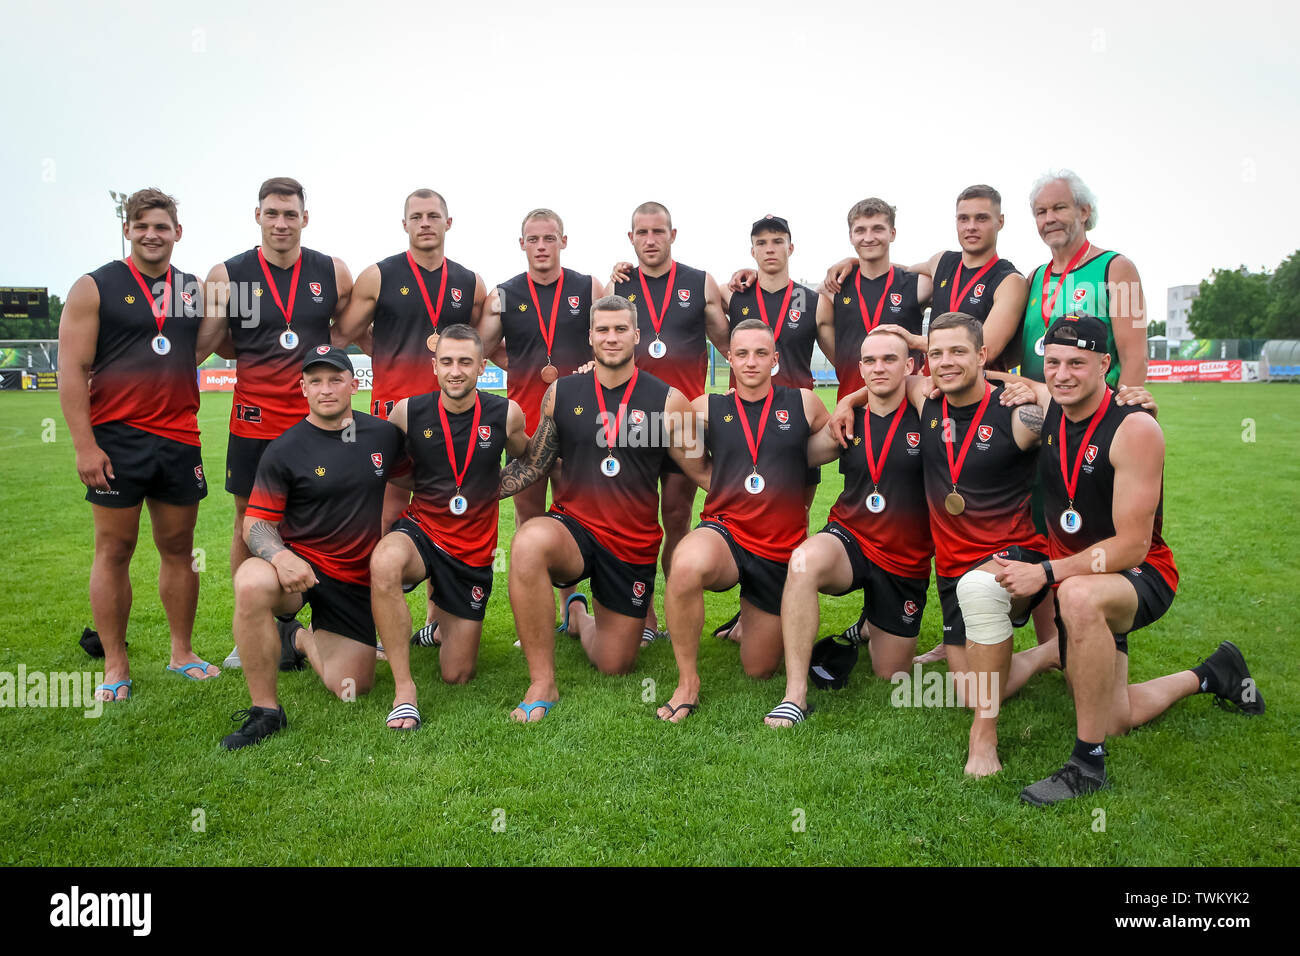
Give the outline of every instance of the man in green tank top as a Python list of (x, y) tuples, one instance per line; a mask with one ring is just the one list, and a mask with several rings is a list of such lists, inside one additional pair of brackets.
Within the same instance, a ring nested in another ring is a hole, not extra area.
[(1023, 325), (1021, 375), (1043, 382), (1043, 335), (1052, 321), (1072, 312), (1089, 313), (1108, 325), (1108, 351), (1112, 359), (1107, 384), (1133, 386), (1143, 384), (1146, 374), (1146, 311), (1138, 271), (1129, 259), (1113, 251), (1103, 249), (1088, 240), (1086, 233), (1097, 225), (1097, 200), (1078, 175), (1064, 169), (1047, 173), (1036, 182), (1029, 196), (1038, 231), (1051, 253), (1051, 260), (1031, 272)]

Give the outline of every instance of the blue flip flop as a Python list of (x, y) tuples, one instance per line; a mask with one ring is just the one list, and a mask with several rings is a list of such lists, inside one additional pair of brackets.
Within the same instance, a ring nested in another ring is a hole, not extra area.
[[(169, 665), (165, 668), (170, 672), (175, 673), (189, 680), (196, 681), (210, 679), (206, 676), (208, 672), (208, 668), (212, 666), (209, 662), (202, 661), (192, 663), (175, 667)], [(196, 677), (187, 672), (194, 668), (201, 668), (205, 676), (204, 678)]]
[(525, 715), (525, 722), (531, 722), (530, 718), (532, 711), (540, 707), (543, 708), (544, 717), (549, 714), (549, 710), (553, 708), (557, 702), (537, 701), (530, 703), (521, 701), (517, 708), (524, 711)]
[[(111, 701), (102, 701), (105, 702), (119, 702), (132, 699), (132, 692), (133, 682), (130, 678), (111, 684), (100, 684), (95, 689), (96, 691), (103, 690), (108, 690), (113, 695)], [(127, 697), (118, 699), (116, 695), (118, 689), (124, 686), (127, 688)]]
[(569, 607), (574, 600), (582, 600), (586, 609), (590, 612), (590, 605), (586, 596), (578, 591), (566, 598), (562, 620), (556, 629), (557, 633), (568, 633)]

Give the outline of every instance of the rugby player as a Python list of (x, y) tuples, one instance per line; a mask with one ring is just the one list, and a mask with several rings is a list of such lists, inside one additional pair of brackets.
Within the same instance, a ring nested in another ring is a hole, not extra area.
[(678, 673), (678, 685), (667, 703), (656, 712), (661, 719), (679, 723), (698, 707), (701, 681), (696, 665), (704, 615), (704, 591), (726, 591), (740, 584), (741, 662), (747, 675), (766, 680), (774, 674), (782, 657), (781, 600), (791, 553), (807, 536), (807, 513), (803, 503), (807, 469), (812, 462), (808, 441), (829, 419), (823, 403), (809, 390), (773, 385), (773, 371), (779, 359), (773, 330), (759, 318), (741, 320), (731, 332), (728, 357), (737, 385), (734, 392), (701, 396), (693, 404), (702, 421), (712, 462), (711, 479), (698, 526), (682, 540), (667, 588), (666, 611)]
[(634, 305), (619, 295), (600, 298), (591, 309), (589, 340), (595, 356), (594, 371), (565, 377), (549, 386), (541, 406), (541, 420), (524, 457), (510, 462), (502, 473), (501, 496), (509, 496), (545, 477), (558, 457), (565, 462), (550, 511), (523, 524), (512, 543), (509, 577), (510, 599), (531, 682), (512, 718), (522, 722), (542, 720), (559, 699), (554, 666), (554, 635), (548, 623), (555, 611), (552, 584), (563, 589), (590, 577), (593, 606), (589, 612), (585, 595), (576, 593), (566, 601), (565, 617), (593, 664), (604, 674), (626, 674), (634, 668), (648, 611), (652, 605), (657, 561), (663, 532), (658, 522), (658, 486), (664, 458), (669, 456), (702, 487), (709, 488), (708, 458), (696, 438), (691, 405), (681, 393), (634, 365), (635, 347), (640, 337)]
[[(309, 406), (308, 416), (271, 441), (262, 455), (245, 517), (245, 538), (252, 556), (241, 565), (235, 576), (234, 636), (251, 697), (251, 708), (234, 715), (245, 722), (221, 741), (229, 751), (254, 744), (287, 726), (287, 717), (277, 698), (277, 670), (300, 668), (304, 657), (332, 693), (346, 701), (368, 692), (373, 685), (376, 654), (369, 585), (369, 558), (380, 538), (383, 501), (388, 479), (407, 468), (401, 429), (378, 418), (352, 410), (351, 401), (358, 387), (352, 364), (345, 351), (321, 343), (303, 361), (300, 388)], [(303, 627), (294, 617), (306, 603), (312, 605), (311, 627)]]
[(394, 707), (386, 721), (391, 729), (416, 729), (420, 724), (416, 686), (410, 670), (410, 615), (403, 593), (428, 579), (433, 602), (437, 607), (440, 675), (445, 683), (464, 684), (474, 676), (484, 616), (493, 585), (493, 558), (497, 543), (501, 452), (519, 458), (527, 445), (523, 413), (515, 402), (477, 389), (476, 384), (486, 365), (481, 339), (469, 324), (444, 325), (433, 358), (439, 390), (397, 400), (387, 419), (404, 432), (413, 470), (414, 494), (409, 509), (392, 525), (371, 556), (371, 601), (379, 636), (395, 678)]
[(199, 581), (193, 566), (193, 537), (199, 501), (207, 495), (197, 419), (199, 400), (196, 367), (216, 346), (218, 336), (200, 333), (202, 298), (197, 278), (170, 265), (173, 249), (182, 234), (174, 198), (149, 187), (135, 192), (125, 200), (123, 235), (130, 241), (131, 253), (79, 278), (70, 289), (59, 323), (60, 404), (74, 446), (77, 471), (92, 507), (94, 550), (89, 586), (92, 615), (105, 660), (105, 682), (95, 689), (96, 700), (129, 700), (133, 688), (125, 640), (132, 602), (129, 566), (137, 543), (142, 502), (148, 501), (154, 543), (160, 557), (159, 594), (168, 621), (171, 649), (168, 670), (197, 681), (216, 677), (221, 671), (196, 655), (191, 645)]
[(1014, 599), (1052, 586), (1058, 623), (1060, 655), (1076, 705), (1077, 735), (1072, 753), (1062, 769), (1024, 789), (1020, 797), (1028, 803), (1047, 805), (1107, 787), (1105, 740), (1152, 720), (1182, 698), (1207, 691), (1252, 715), (1264, 712), (1264, 701), (1239, 650), (1228, 640), (1197, 667), (1136, 684), (1128, 684), (1128, 636), (1159, 619), (1171, 606), (1178, 584), (1178, 569), (1162, 536), (1164, 437), (1153, 415), (1136, 406), (1114, 406), (1106, 380), (1110, 362), (1107, 326), (1095, 317), (1082, 315), (1056, 320), (1045, 335), (1045, 385), (1035, 384), (1044, 413), (1038, 471), (1044, 489), (1048, 536), (1048, 560), (1023, 562), (996, 557), (997, 579)]

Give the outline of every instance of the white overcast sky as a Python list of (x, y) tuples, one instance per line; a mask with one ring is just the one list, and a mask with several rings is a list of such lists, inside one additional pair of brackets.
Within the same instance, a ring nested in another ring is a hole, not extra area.
[(677, 259), (723, 276), (748, 263), (748, 224), (769, 211), (791, 220), (795, 276), (813, 278), (849, 250), (844, 214), (858, 198), (879, 195), (899, 208), (894, 260), (906, 264), (954, 246), (954, 195), (968, 183), (987, 182), (1003, 191), (1006, 222), (999, 249), (1025, 272), (1047, 258), (1028, 211), (1027, 190), (1040, 171), (1066, 165), (1081, 174), (1100, 198), (1095, 242), (1131, 256), (1143, 277), (1154, 318), (1163, 318), (1166, 286), (1197, 282), (1216, 266), (1272, 267), (1300, 246), (1300, 73), (1294, 48), (1300, 13), (1286, 3), (948, 3), (783, 2), (543, 3), (234, 2), (205, 5), (140, 1), (131, 3), (7, 2), (0, 45), (0, 81), (4, 90), (2, 180), (11, 219), (3, 234), (0, 285), (45, 285), (62, 296), (77, 276), (120, 254), (110, 191), (156, 185), (178, 197), (184, 234), (174, 261), (195, 273), (258, 242), (252, 212), (261, 180), (287, 174), (305, 183), (310, 218), (304, 244), (343, 258), (353, 271), (404, 248), (400, 202), (413, 187), (430, 186), (447, 195), (453, 220), (447, 252), (493, 284), (523, 270), (518, 221), (531, 206), (551, 206), (563, 215), (570, 240), (564, 264), (605, 277), (612, 262), (630, 256), (626, 219), (636, 203), (653, 198), (673, 210)]

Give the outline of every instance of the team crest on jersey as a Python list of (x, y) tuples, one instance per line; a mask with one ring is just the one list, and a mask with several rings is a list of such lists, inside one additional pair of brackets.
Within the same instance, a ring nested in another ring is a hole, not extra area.
[(1090, 443), (1085, 452), (1085, 459), (1087, 463), (1092, 464), (1095, 460), (1098, 454), (1098, 449), (1096, 445), (1091, 445)]
[(324, 477), (326, 473), (326, 470), (324, 466), (318, 466), (313, 470), (317, 477)]
[(936, 428), (938, 424), (938, 418), (932, 418), (929, 427), (932, 429)]
[(984, 293), (986, 286), (982, 283), (975, 285), (973, 292), (973, 298), (980, 298)]
[(775, 414), (778, 421), (783, 425), (787, 424), (789, 420), (789, 415), (788, 411), (784, 409), (779, 409)]
[(861, 445), (862, 441), (861, 436), (855, 436), (854, 441), (854, 445), (857, 446)]
[(480, 586), (476, 585), (471, 588), (471, 594), (474, 601), (481, 602), (484, 597), (484, 589)]
[(902, 301), (902, 295), (899, 293), (891, 293), (890, 298), (891, 305), (897, 307), (901, 305)]
[(942, 288), (946, 287), (947, 281), (949, 280), (945, 279), (940, 282), (940, 288)]
[(431, 428), (426, 428), (423, 432), (424, 438), (428, 439), (432, 438), (433, 432)]
[(1047, 443), (1049, 446), (1053, 445), (1053, 436), (1049, 434), (1047, 437)]
[(317, 282), (310, 282), (309, 287), (314, 297), (315, 296), (321, 296), (322, 287), (321, 283)]
[(182, 291), (181, 295), (183, 302), (187, 305), (192, 304), (193, 298), (192, 293), (187, 291)]
[(747, 316), (750, 310), (748, 306), (743, 306), (741, 310), (742, 316)]
[(627, 296), (628, 302), (636, 302), (636, 297), (635, 293), (632, 293)]
[(580, 297), (575, 295), (576, 296), (569, 296), (568, 301), (569, 305), (572, 310), (578, 310), (580, 303)]
[(914, 616), (917, 612), (919, 610), (917, 604), (913, 601), (907, 600), (904, 605), (904, 612), (909, 617)]
[(1087, 294), (1087, 290), (1083, 288), (1080, 288), (1073, 291), (1073, 300), (1077, 303), (1083, 302)]
[(371, 453), (370, 457), (376, 469), (382, 468), (383, 464), (383, 458), (382, 453)]
[(989, 425), (980, 425), (978, 431), (979, 439), (983, 442), (988, 442), (991, 438), (993, 434), (993, 428)]
[(842, 304), (846, 305), (850, 304), (852, 300), (850, 296), (846, 295), (842, 297)]
[(637, 581), (633, 583), (632, 591), (635, 597), (640, 598), (644, 596), (646, 589), (644, 582)]
[(645, 420), (645, 414), (643, 410), (635, 409), (629, 412), (629, 423), (634, 426), (641, 425)]
[(573, 411), (575, 416), (579, 416), (583, 415), (584, 407), (580, 405), (574, 407)]
[(725, 414), (723, 419), (725, 423), (729, 423), (733, 421), (734, 416), (730, 413)]
[(263, 296), (264, 290), (258, 285), (253, 292), (254, 296), (259, 298)]
[(409, 287), (403, 286), (399, 288), (399, 293), (403, 296), (409, 295)]
[(913, 448), (918, 447), (920, 442), (920, 433), (908, 432), (906, 435), (906, 440), (908, 445)]
[(462, 298), (462, 290), (458, 288), (451, 288), (451, 297), (454, 303), (459, 303)]
[(491, 425), (481, 425), (478, 429), (479, 438), (483, 441), (489, 441), (491, 438)]
[(129, 294), (124, 297), (124, 301), (129, 305), (134, 303), (135, 299), (136, 298), (132, 295)]
[(518, 306), (518, 310), (521, 312), (527, 311), (528, 305), (522, 303)]
[(683, 305), (688, 304), (690, 300), (691, 292), (689, 289), (679, 289), (677, 293), (680, 301)]
[(791, 309), (789, 312), (789, 322), (793, 324), (797, 323), (801, 317), (802, 314), (800, 310)]

